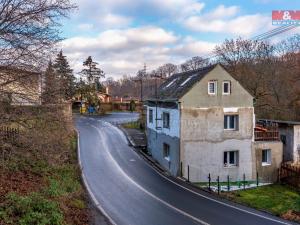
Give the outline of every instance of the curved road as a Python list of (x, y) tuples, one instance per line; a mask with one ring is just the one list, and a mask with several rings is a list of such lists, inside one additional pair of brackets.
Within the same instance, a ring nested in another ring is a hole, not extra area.
[(100, 208), (104, 211), (114, 224), (123, 225), (184, 225), (199, 224), (222, 225), (272, 225), (291, 224), (291, 223), (258, 211), (249, 208), (219, 200), (206, 193), (195, 193), (173, 182), (162, 176), (153, 169), (135, 152), (128, 145), (127, 140), (123, 133), (113, 124), (137, 120), (137, 114), (127, 113), (116, 113), (101, 117), (92, 117), (76, 116), (76, 125), (79, 132), (79, 157), (85, 181), (92, 196)]

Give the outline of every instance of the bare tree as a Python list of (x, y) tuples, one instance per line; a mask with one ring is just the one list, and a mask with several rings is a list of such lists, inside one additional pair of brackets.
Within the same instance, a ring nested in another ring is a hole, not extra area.
[(195, 56), (188, 60), (184, 63), (181, 66), (181, 70), (184, 72), (194, 70), (196, 70), (209, 65), (210, 63), (208, 59), (205, 59), (199, 56)]

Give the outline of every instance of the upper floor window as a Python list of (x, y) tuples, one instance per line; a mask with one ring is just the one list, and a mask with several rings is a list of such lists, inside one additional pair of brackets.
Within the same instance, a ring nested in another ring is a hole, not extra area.
[(163, 128), (170, 128), (170, 114), (166, 112), (164, 112), (163, 115)]
[(238, 115), (224, 115), (224, 129), (227, 130), (238, 130)]
[(153, 110), (151, 109), (149, 109), (149, 123), (153, 123)]
[(272, 165), (271, 164), (271, 149), (263, 149), (262, 152), (262, 166)]
[(217, 81), (209, 81), (208, 84), (208, 94), (211, 95), (216, 95), (217, 93)]
[(222, 91), (223, 89), (223, 95), (230, 95), (231, 91), (231, 85), (230, 81), (225, 81), (224, 80), (223, 85)]

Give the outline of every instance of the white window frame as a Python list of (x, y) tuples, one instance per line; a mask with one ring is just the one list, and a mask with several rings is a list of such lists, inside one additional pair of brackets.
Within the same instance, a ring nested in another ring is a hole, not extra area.
[[(229, 81), (223, 81), (222, 88), (222, 95), (230, 95), (231, 93), (231, 82)], [(226, 92), (224, 91), (225, 87), (224, 89), (225, 84), (228, 84), (228, 92)]]
[[(271, 149), (262, 149), (262, 166), (270, 166), (272, 163), (272, 154)], [(266, 152), (267, 160), (265, 161), (263, 161), (263, 156), (264, 152)]]
[(149, 123), (153, 123), (153, 109), (149, 109)]
[(165, 160), (170, 161), (170, 145), (166, 143), (163, 143), (163, 156)]
[[(208, 84), (208, 94), (211, 95), (217, 95), (217, 81), (209, 81)], [(210, 92), (210, 85), (213, 84), (214, 84), (214, 92)]]
[[(223, 164), (225, 168), (236, 167), (238, 167), (239, 153), (239, 151), (237, 150), (233, 150), (229, 151), (224, 151), (223, 154)], [(233, 164), (231, 163), (230, 162), (230, 153), (233, 153), (234, 155), (234, 162)], [(226, 162), (225, 159), (225, 153), (226, 155)]]
[[(234, 131), (238, 130), (239, 119), (239, 115), (237, 114), (224, 114), (224, 130), (230, 131)], [(234, 117), (234, 127), (232, 128), (225, 127), (225, 121), (227, 118), (227, 126), (229, 126), (230, 122), (230, 117), (234, 116), (232, 117)]]
[[(163, 112), (163, 117), (162, 115), (163, 119), (163, 128), (168, 129), (170, 129), (170, 122), (171, 118), (170, 120), (170, 113), (168, 112)], [(165, 126), (166, 122), (165, 124), (165, 115), (168, 114), (169, 115), (168, 118), (168, 126)]]

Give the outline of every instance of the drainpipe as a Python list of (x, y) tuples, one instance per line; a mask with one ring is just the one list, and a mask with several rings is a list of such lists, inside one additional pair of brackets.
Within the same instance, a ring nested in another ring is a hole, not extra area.
[[(183, 164), (181, 160), (181, 135), (182, 137), (181, 132), (181, 102), (178, 101), (177, 104), (179, 112), (179, 164), (180, 168), (182, 166), (183, 168)], [(179, 174), (182, 176), (183, 176), (183, 174)], [(181, 168), (180, 169), (181, 171)]]

